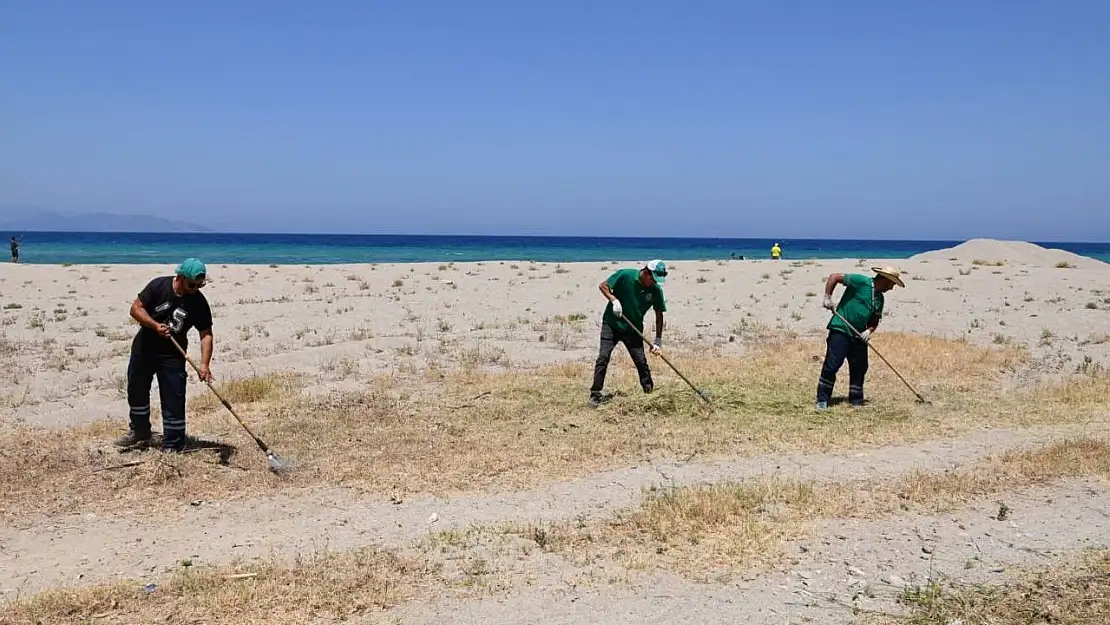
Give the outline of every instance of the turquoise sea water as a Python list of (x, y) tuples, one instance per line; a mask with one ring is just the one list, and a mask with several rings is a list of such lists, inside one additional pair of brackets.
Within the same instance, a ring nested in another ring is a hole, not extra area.
[[(306, 264), (491, 261), (514, 260), (545, 262), (607, 261), (727, 259), (733, 257), (768, 258), (773, 239), (452, 236), (398, 235), (319, 235), (215, 233), (91, 233), (23, 232), (20, 262), (38, 264), (100, 264), (175, 263), (191, 255), (212, 264)], [(960, 241), (845, 240), (779, 239), (786, 260), (845, 258), (905, 258), (919, 253), (955, 246)], [(1058, 248), (1110, 262), (1110, 243), (1041, 243), (1047, 247)], [(4, 241), (22, 233), (4, 233)]]

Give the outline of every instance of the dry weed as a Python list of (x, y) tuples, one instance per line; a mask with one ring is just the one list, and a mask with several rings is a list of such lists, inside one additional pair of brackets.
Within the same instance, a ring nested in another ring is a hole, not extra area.
[(717, 484), (651, 489), (641, 507), (611, 519), (576, 525), (564, 524), (544, 529), (551, 549), (586, 558), (613, 558), (633, 568), (666, 568), (697, 578), (721, 575), (740, 568), (774, 563), (781, 555), (781, 542), (806, 536), (811, 522), (823, 518), (875, 518), (910, 510), (937, 514), (992, 494), (1048, 483), (1067, 476), (1094, 475), (1110, 479), (1110, 445), (1096, 440), (1067, 441), (1034, 450), (1008, 453), (987, 459), (967, 469), (936, 473), (915, 473), (898, 479), (843, 482), (804, 482), (775, 478), (736, 484)]
[[(238, 413), (276, 452), (297, 460), (297, 470), (281, 482), (265, 471), (265, 458), (213, 398), (198, 398), (190, 404), (189, 427), (192, 434), (239, 448), (232, 456), (226, 448), (166, 458), (157, 452), (119, 457), (108, 441), (127, 426), (122, 420), (59, 431), (11, 430), (0, 434), (0, 499), (7, 514), (59, 512), (76, 507), (118, 506), (123, 501), (168, 502), (323, 485), (358, 487), (393, 493), (509, 490), (581, 475), (649, 457), (684, 457), (775, 450), (815, 451), (942, 437), (985, 426), (1082, 421), (1105, 409), (1110, 377), (1092, 376), (1023, 395), (1000, 391), (1000, 381), (1024, 363), (1024, 352), (1013, 348), (983, 349), (964, 342), (888, 333), (881, 349), (936, 405), (922, 408), (896, 378), (876, 362), (867, 385), (873, 404), (859, 411), (841, 406), (818, 414), (811, 409), (823, 345), (820, 341), (783, 340), (757, 347), (741, 357), (711, 352), (672, 352), (671, 361), (715, 400), (710, 412), (667, 367), (655, 359), (656, 392), (643, 395), (627, 358), (616, 352), (607, 386), (617, 392), (611, 401), (596, 410), (586, 406), (592, 368), (587, 362), (505, 371), (466, 367), (432, 376), (382, 375), (365, 379), (362, 392), (309, 397), (294, 394), (295, 385), (281, 376), (233, 381), (221, 386)], [(137, 466), (102, 470), (132, 460), (150, 460)]]
[(1110, 622), (1110, 551), (1101, 549), (1088, 551), (1069, 563), (1022, 576), (1015, 582), (997, 586), (956, 584), (934, 582), (926, 586), (907, 590), (900, 599), (909, 611), (904, 617), (884, 617), (871, 619), (871, 623), (889, 625), (949, 625), (960, 623), (967, 625), (1006, 624), (1030, 624), (1103, 625)]
[(0, 607), (0, 623), (15, 625), (75, 625), (93, 622), (111, 625), (218, 623), (225, 625), (255, 625), (259, 623), (304, 623), (323, 616), (342, 621), (360, 615), (377, 613), (413, 598), (427, 577), (438, 575), (423, 559), (370, 549), (340, 554), (327, 553), (289, 563), (240, 564), (210, 568), (181, 567), (167, 580), (148, 591), (138, 580), (76, 589), (50, 590), (26, 599), (14, 601)]
[[(295, 392), (301, 381), (299, 376), (283, 373), (242, 377), (212, 384), (217, 392), (236, 409), (243, 405), (287, 399)], [(218, 398), (209, 391), (190, 400), (189, 409), (202, 412), (224, 409)]]

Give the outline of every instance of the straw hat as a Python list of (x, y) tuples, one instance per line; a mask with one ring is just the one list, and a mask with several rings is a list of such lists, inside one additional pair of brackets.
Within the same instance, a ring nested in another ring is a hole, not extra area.
[(880, 276), (887, 278), (899, 286), (905, 288), (905, 285), (900, 276), (901, 271), (896, 268), (888, 266), (889, 267), (873, 267), (872, 270)]

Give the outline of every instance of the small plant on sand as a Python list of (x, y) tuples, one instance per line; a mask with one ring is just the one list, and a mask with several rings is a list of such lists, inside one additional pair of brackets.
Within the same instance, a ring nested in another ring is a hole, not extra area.
[(1098, 549), (1083, 553), (1064, 564), (1025, 574), (1005, 585), (991, 585), (950, 582), (946, 580), (932, 580), (924, 585), (907, 588), (898, 599), (910, 612), (896, 622), (902, 625), (951, 625), (961, 623), (1066, 623), (1070, 625), (1101, 625), (1110, 621), (1110, 601), (1105, 600), (1110, 594), (1110, 550)]
[(1070, 269), (1076, 267), (1073, 264), (1065, 261), (1061, 261), (1057, 263), (1056, 262), (1055, 267), (1059, 269)]

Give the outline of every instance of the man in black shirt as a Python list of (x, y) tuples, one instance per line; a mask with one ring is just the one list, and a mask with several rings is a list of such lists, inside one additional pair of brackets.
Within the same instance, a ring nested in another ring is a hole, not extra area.
[(131, 305), (130, 314), (141, 326), (133, 341), (127, 376), (127, 392), (130, 415), (129, 433), (115, 442), (121, 448), (146, 447), (151, 439), (150, 408), (150, 392), (154, 376), (158, 377), (163, 425), (163, 450), (182, 451), (186, 441), (185, 406), (187, 373), (185, 359), (170, 340), (171, 335), (184, 350), (188, 349), (188, 329), (196, 327), (201, 340), (200, 377), (202, 381), (211, 381), (210, 363), (213, 344), (211, 308), (200, 290), (206, 282), (206, 265), (194, 258), (188, 258), (178, 266), (174, 275), (155, 278), (148, 283)]
[(11, 239), (10, 246), (11, 254), (13, 263), (18, 263), (19, 255), (19, 247), (20, 243), (14, 235)]

